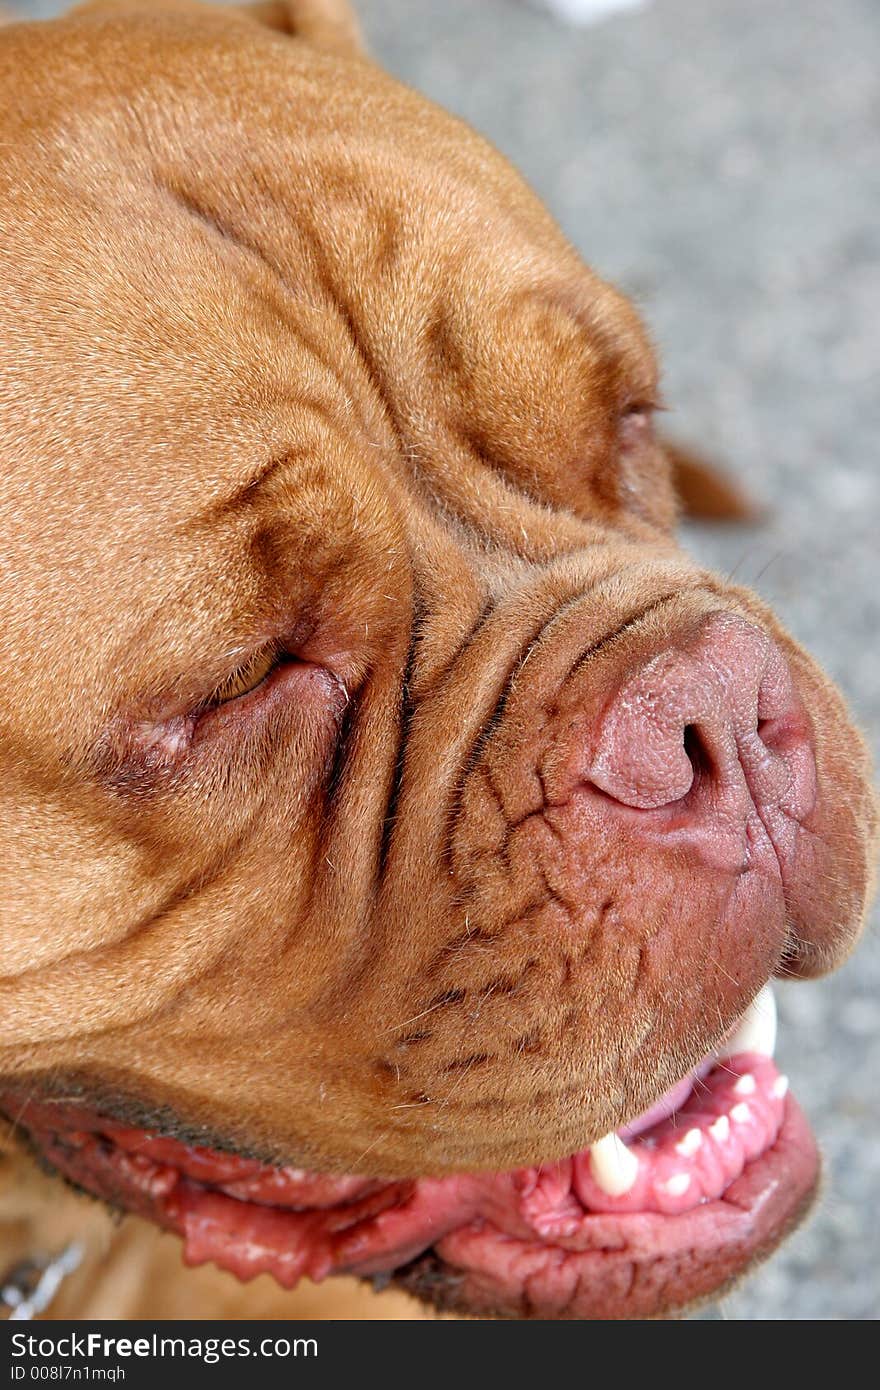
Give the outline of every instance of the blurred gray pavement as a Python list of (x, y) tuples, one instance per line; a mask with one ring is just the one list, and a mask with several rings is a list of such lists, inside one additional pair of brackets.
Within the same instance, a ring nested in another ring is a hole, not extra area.
[[(722, 459), (770, 509), (766, 525), (729, 531), (689, 528), (687, 543), (705, 562), (757, 588), (842, 685), (876, 749), (880, 740), (880, 5), (877, 0), (663, 0), (584, 29), (570, 29), (521, 0), (358, 0), (373, 52), (391, 72), (469, 120), (505, 152), (540, 193), (588, 261), (638, 299), (664, 358), (669, 431)], [(880, 1309), (880, 958), (875, 931), (845, 968), (827, 982), (781, 987), (781, 1061), (817, 1131), (828, 1163), (824, 1195), (810, 1224), (712, 1315), (741, 1320), (875, 1319)], [(19, 11), (50, 13), (63, 6), (18, 0)]]

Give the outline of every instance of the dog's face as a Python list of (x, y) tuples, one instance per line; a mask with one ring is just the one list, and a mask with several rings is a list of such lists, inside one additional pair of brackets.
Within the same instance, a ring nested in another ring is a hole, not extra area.
[[(753, 595), (697, 568), (676, 546), (670, 472), (652, 431), (658, 369), (634, 310), (587, 270), (509, 166), (467, 129), (363, 63), (348, 66), (229, 14), (81, 18), (1, 36), (0, 82), (16, 95), (3, 116), (2, 490), (2, 966), (4, 1107), (56, 1167), (86, 1187), (186, 1233), (191, 1259), (218, 1258), (242, 1274), (395, 1270), (437, 1302), (478, 1310), (581, 1316), (651, 1315), (711, 1290), (775, 1241), (808, 1199), (817, 1166), (809, 1135), (768, 1058), (767, 1030), (728, 1036), (770, 976), (830, 970), (850, 948), (864, 912), (875, 825), (864, 750), (835, 689)], [(625, 1124), (630, 1146), (583, 1151)], [(743, 1064), (709, 1070), (715, 1048)]]

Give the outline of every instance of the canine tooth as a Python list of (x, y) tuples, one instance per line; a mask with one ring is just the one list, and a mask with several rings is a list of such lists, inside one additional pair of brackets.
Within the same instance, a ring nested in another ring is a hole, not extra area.
[(690, 1185), (690, 1175), (684, 1173), (675, 1174), (664, 1182), (659, 1185), (664, 1192), (671, 1196), (679, 1196), (683, 1195)]
[(727, 1115), (721, 1115), (709, 1128), (710, 1134), (720, 1143), (726, 1142), (730, 1134), (730, 1124)]
[(739, 1103), (733, 1107), (730, 1113), (730, 1119), (736, 1123), (746, 1123), (751, 1117), (751, 1112), (747, 1104), (743, 1103)]
[(675, 1152), (684, 1157), (690, 1157), (694, 1155), (702, 1145), (702, 1136), (701, 1131), (697, 1128), (691, 1128), (675, 1146)]
[(734, 1086), (735, 1093), (742, 1095), (748, 1095), (753, 1094), (756, 1090), (756, 1081), (754, 1076), (749, 1073), (745, 1073), (739, 1079)]
[(612, 1132), (590, 1146), (590, 1165), (593, 1177), (599, 1187), (610, 1196), (621, 1196), (630, 1190), (635, 1182), (639, 1166), (638, 1159), (620, 1139), (616, 1133)]
[(789, 1089), (789, 1080), (786, 1075), (780, 1074), (773, 1083), (772, 1088), (772, 1094), (775, 1098), (780, 1099), (784, 1098)]
[(777, 1026), (776, 1004), (772, 988), (768, 984), (759, 992), (741, 1018), (735, 1030), (723, 1044), (723, 1056), (730, 1057), (743, 1052), (755, 1052), (767, 1057), (774, 1057)]

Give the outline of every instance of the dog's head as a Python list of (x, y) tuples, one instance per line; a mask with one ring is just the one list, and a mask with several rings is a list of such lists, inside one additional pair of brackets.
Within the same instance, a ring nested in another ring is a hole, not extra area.
[(769, 978), (833, 969), (855, 940), (866, 904), (875, 822), (864, 749), (835, 689), (754, 595), (702, 570), (678, 549), (670, 468), (653, 432), (657, 363), (633, 308), (587, 269), (510, 167), (468, 129), (371, 67), (254, 25), (248, 16), (181, 6), (8, 29), (1, 40), (3, 292), (0, 326), (2, 753), (2, 973), (4, 1110), (47, 1158), (80, 1185), (185, 1233), (190, 1259), (218, 1258), (243, 1275), (389, 1271), (438, 1303), (481, 1311), (566, 1316), (650, 1316), (712, 1290), (778, 1239), (809, 1198), (817, 1166), (810, 1135), (772, 1064)]

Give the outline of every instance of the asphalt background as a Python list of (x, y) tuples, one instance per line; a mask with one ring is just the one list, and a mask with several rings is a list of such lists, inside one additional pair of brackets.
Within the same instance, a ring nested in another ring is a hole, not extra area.
[[(723, 460), (770, 510), (764, 525), (727, 531), (688, 528), (687, 543), (704, 561), (758, 589), (841, 684), (877, 751), (880, 732), (880, 7), (876, 0), (661, 0), (577, 30), (520, 0), (357, 0), (372, 50), (390, 71), (471, 122), (507, 154), (539, 192), (588, 261), (639, 301), (663, 355), (670, 430)], [(827, 1164), (825, 1193), (814, 1219), (740, 1290), (703, 1316), (742, 1320), (875, 1319), (880, 1311), (880, 948), (871, 930), (855, 956), (832, 980), (779, 989), (782, 1026), (778, 1055), (819, 1135)], [(42, 0), (17, 0), (19, 13), (50, 14), (67, 7)]]

